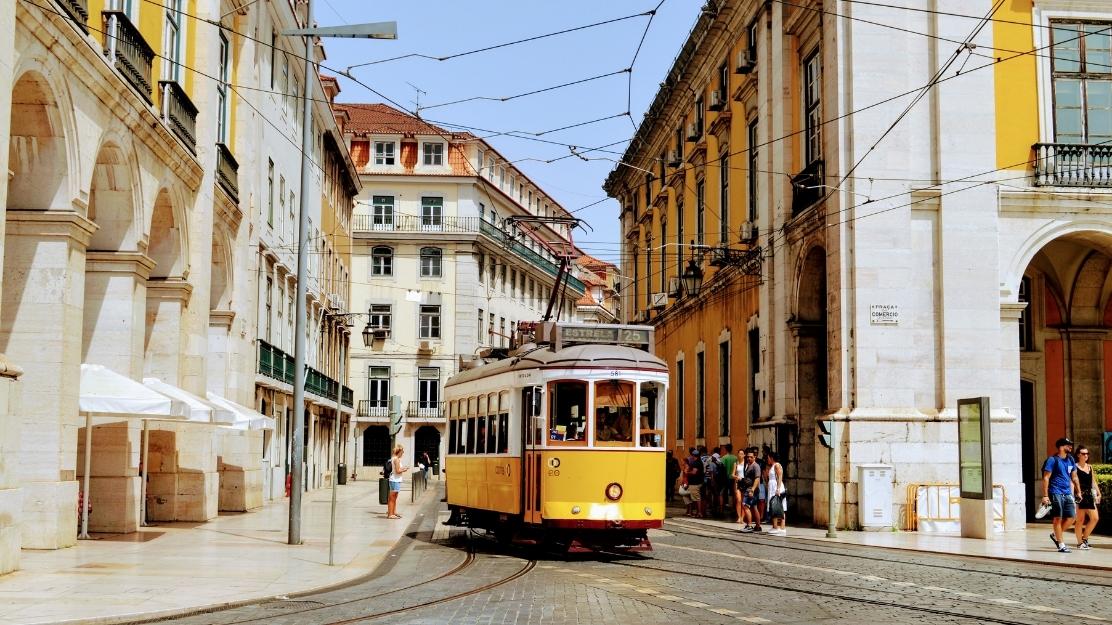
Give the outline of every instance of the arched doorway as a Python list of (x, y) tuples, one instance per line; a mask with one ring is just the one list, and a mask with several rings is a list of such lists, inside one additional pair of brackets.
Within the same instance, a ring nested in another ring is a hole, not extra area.
[[(808, 252), (801, 267), (794, 317), (789, 324), (796, 346), (796, 378), (798, 437), (784, 464), (788, 474), (790, 491), (798, 494), (797, 501), (811, 500), (815, 477), (815, 422), (828, 412), (827, 297), (826, 253), (822, 247), (814, 246)], [(809, 520), (813, 511), (811, 506), (803, 505), (797, 507), (795, 514)]]
[(414, 467), (420, 460), (423, 453), (427, 453), (434, 463), (439, 464), (439, 459), (440, 441), (441, 435), (438, 429), (434, 426), (426, 425), (417, 429), (414, 435)]
[(1027, 304), (1020, 314), (1017, 339), (1020, 356), (1020, 398), (1022, 422), (1023, 468), (1029, 515), (1040, 497), (1042, 461), (1053, 449), (1055, 440), (1064, 436), (1090, 449), (1090, 462), (1112, 462), (1105, 453), (1103, 441), (1106, 432), (1112, 432), (1112, 309), (1112, 236), (1094, 232), (1077, 232), (1062, 236), (1046, 244), (1032, 257), (1018, 285), (1019, 300)]
[(390, 456), (390, 436), (388, 427), (380, 425), (372, 425), (365, 430), (363, 436), (363, 465), (372, 467), (377, 466), (381, 467)]

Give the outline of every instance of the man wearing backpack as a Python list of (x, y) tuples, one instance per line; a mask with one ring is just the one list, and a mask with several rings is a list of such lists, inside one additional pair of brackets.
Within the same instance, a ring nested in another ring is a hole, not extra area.
[(1056, 441), (1057, 453), (1048, 457), (1043, 466), (1043, 505), (1051, 504), (1051, 514), (1053, 518), (1053, 532), (1050, 536), (1057, 550), (1062, 553), (1069, 553), (1070, 549), (1063, 541), (1063, 531), (1067, 522), (1075, 517), (1075, 502), (1080, 499), (1081, 491), (1076, 466), (1072, 456), (1073, 444), (1071, 440), (1063, 437)]

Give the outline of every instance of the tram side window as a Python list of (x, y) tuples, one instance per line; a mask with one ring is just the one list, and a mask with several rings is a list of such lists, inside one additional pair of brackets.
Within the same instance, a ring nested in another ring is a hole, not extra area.
[(475, 453), (475, 447), (476, 417), (470, 417), (467, 421), (467, 444), (463, 453)]
[(552, 383), (550, 387), (551, 399), (550, 410), (549, 439), (553, 441), (576, 442), (583, 445), (587, 438), (587, 408), (588, 388), (586, 382), (576, 381), (561, 381)]
[(509, 413), (501, 413), (498, 418), (498, 441), (497, 448), (499, 453), (509, 453), (509, 448), (508, 444), (509, 440)]
[(542, 389), (538, 387), (527, 387), (522, 390), (522, 410), (524, 427), (527, 427), (528, 444), (543, 444), (544, 440), (543, 435), (544, 425), (541, 413)]
[(632, 382), (610, 380), (595, 383), (595, 414), (596, 442), (603, 444), (631, 445), (633, 441), (633, 398), (635, 386)]
[(476, 434), (476, 446), (475, 453), (480, 453), (478, 454), (486, 453), (486, 447), (485, 445), (487, 429), (487, 418), (484, 416), (479, 416), (477, 419), (478, 424)]
[(448, 453), (453, 454), (457, 453), (458, 429), (459, 421), (454, 419), (449, 422), (449, 434)]
[(640, 429), (639, 444), (643, 447), (661, 447), (665, 433), (664, 429), (663, 408), (664, 390), (663, 386), (653, 383), (642, 382), (640, 390), (639, 407), (639, 423)]
[(502, 450), (497, 446), (496, 415), (491, 414), (488, 418), (487, 441), (487, 453), (498, 453)]

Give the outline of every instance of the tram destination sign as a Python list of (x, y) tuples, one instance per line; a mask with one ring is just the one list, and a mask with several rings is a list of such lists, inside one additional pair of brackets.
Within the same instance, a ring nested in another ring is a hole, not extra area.
[(644, 326), (603, 324), (571, 324), (558, 323), (554, 324), (542, 324), (539, 334), (542, 341), (554, 343), (557, 349), (574, 344), (595, 344), (628, 345), (642, 348), (649, 351), (653, 351), (653, 328)]

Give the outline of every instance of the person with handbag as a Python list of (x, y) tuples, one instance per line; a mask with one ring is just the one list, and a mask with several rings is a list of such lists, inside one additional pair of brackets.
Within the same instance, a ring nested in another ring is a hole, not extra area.
[(1076, 450), (1076, 475), (1081, 491), (1081, 499), (1077, 506), (1077, 515), (1075, 519), (1074, 528), (1078, 550), (1090, 550), (1089, 537), (1099, 521), (1098, 507), (1101, 502), (1101, 494), (1095, 480), (1093, 467), (1088, 462), (1090, 453), (1088, 448), (1082, 445)]
[(766, 488), (767, 492), (769, 513), (772, 528), (767, 532), (771, 535), (786, 536), (784, 495), (786, 491), (782, 466), (778, 461), (778, 456), (775, 451), (769, 450), (766, 455), (768, 467), (767, 484)]

